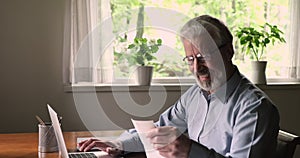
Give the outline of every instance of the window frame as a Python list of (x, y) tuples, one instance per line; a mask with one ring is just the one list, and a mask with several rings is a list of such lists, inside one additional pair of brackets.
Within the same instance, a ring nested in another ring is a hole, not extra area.
[[(152, 79), (152, 83), (157, 84), (194, 84), (195, 82), (194, 78), (192, 77), (174, 77), (176, 78), (170, 77), (166, 77), (162, 78), (154, 78)], [(287, 78), (268, 78), (267, 76), (267, 84), (289, 84), (300, 83), (300, 78), (289, 78), (289, 76), (285, 77)], [(111, 80), (115, 80), (114, 83), (119, 84), (133, 84), (133, 82), (131, 79), (128, 83), (128, 79), (113, 79)], [(100, 85), (102, 84), (104, 85), (108, 84), (106, 82), (100, 83), (96, 82)], [(101, 18), (103, 18), (105, 17), (103, 13), (101, 13)], [(105, 0), (107, 2), (109, 2), (109, 0)], [(102, 73), (104, 72), (100, 71), (98, 72)], [(103, 6), (100, 7), (103, 9)], [(100, 75), (101, 77), (102, 75), (102, 74)], [(291, 1), (293, 0), (289, 0)], [(300, 53), (299, 51), (298, 53)], [(99, 76), (99, 74), (97, 75)], [(107, 17), (107, 14), (106, 15)]]

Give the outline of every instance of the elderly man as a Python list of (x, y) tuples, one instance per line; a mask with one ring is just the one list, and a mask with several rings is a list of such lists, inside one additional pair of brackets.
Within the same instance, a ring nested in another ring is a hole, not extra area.
[[(232, 63), (232, 59), (234, 52), (232, 43), (233, 39), (232, 35), (228, 29), (222, 22), (217, 19), (207, 15), (202, 15), (187, 22), (183, 27), (180, 34), (186, 55), (184, 58), (195, 78), (197, 83), (187, 90), (175, 104), (162, 113), (159, 119), (156, 123), (157, 128), (151, 129), (146, 136), (163, 157), (171, 158), (184, 157), (219, 158), (223, 157), (244, 158), (268, 158), (273, 156), (276, 148), (276, 140), (279, 128), (279, 115), (277, 109), (266, 95), (239, 72), (238, 68)], [(140, 151), (143, 147), (135, 130), (133, 129), (123, 134), (116, 143), (109, 142), (105, 142), (98, 140), (90, 140), (79, 143), (81, 150), (86, 151), (95, 146), (113, 155), (121, 154), (121, 150), (115, 149), (119, 147), (124, 151)]]

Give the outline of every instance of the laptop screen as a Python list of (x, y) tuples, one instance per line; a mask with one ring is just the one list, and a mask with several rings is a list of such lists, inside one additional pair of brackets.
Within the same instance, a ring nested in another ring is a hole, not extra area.
[(60, 124), (58, 119), (57, 114), (50, 106), (48, 103), (47, 105), (50, 116), (53, 128), (54, 128), (54, 130), (57, 140), (59, 148), (60, 153), (63, 158), (68, 158), (68, 154), (67, 150), (63, 136), (62, 131), (60, 127)]

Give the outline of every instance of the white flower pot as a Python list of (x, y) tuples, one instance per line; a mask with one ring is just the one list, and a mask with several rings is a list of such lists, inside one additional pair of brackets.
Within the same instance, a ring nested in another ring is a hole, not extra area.
[(267, 83), (266, 78), (265, 72), (266, 70), (267, 61), (253, 61), (251, 62), (252, 70), (251, 81), (255, 84), (265, 84)]
[(152, 77), (153, 71), (153, 67), (151, 66), (139, 66), (136, 68), (135, 75), (135, 82), (137, 85), (148, 86), (151, 84)]

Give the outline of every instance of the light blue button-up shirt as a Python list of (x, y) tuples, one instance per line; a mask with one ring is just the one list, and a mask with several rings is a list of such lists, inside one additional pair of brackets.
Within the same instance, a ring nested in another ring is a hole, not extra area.
[[(174, 126), (183, 132), (188, 132), (189, 136), (193, 141), (189, 155), (189, 157), (213, 158), (216, 157), (251, 158), (271, 158), (274, 153), (276, 148), (277, 136), (279, 128), (279, 115), (277, 109), (266, 95), (259, 89), (255, 86), (236, 70), (236, 71), (226, 84), (219, 88), (217, 92), (210, 95), (211, 96), (204, 95), (204, 91), (200, 89), (197, 84), (188, 89), (174, 105), (169, 108), (160, 116), (159, 121), (155, 123), (158, 126)], [(142, 146), (135, 130), (130, 130), (119, 137), (123, 144), (124, 150), (131, 151), (142, 151)]]

